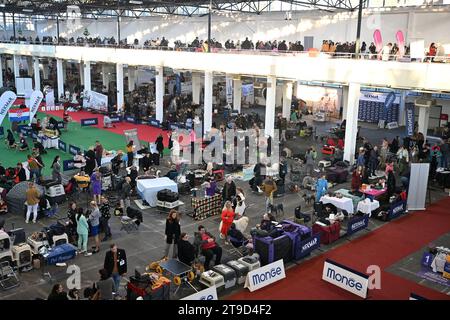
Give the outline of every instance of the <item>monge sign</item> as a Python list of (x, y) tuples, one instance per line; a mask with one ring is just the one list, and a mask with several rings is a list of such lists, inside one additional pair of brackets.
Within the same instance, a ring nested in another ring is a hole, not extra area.
[(284, 263), (282, 259), (267, 265), (256, 269), (248, 273), (244, 287), (249, 289), (252, 292), (282, 279), (286, 277), (285, 274)]
[(323, 274), (322, 279), (365, 299), (367, 296), (369, 277), (366, 275), (356, 271), (327, 259), (324, 264)]

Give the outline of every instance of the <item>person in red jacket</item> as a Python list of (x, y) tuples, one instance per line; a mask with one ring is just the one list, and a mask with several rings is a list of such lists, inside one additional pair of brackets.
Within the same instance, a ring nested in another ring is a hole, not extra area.
[(223, 239), (227, 237), (228, 231), (230, 228), (233, 222), (235, 214), (233, 210), (231, 201), (226, 201), (225, 204), (224, 209), (223, 207), (221, 218), (222, 222), (222, 226), (220, 232), (220, 238)]

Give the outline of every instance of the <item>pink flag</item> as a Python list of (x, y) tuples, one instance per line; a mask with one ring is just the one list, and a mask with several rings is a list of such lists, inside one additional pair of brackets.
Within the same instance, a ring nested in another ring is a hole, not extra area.
[(399, 56), (402, 58), (405, 52), (405, 41), (404, 37), (403, 32), (399, 30), (396, 34), (397, 44), (399, 48)]
[(381, 32), (378, 28), (377, 30), (375, 30), (373, 35), (374, 41), (376, 48), (377, 52), (380, 52), (382, 49), (382, 39)]

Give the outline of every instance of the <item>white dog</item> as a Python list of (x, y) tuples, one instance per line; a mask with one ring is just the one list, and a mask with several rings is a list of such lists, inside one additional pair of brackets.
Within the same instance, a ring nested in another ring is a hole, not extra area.
[[(242, 231), (240, 232), (244, 234), (244, 233), (248, 226), (249, 222), (249, 218), (245, 216), (233, 221), (234, 225), (235, 224), (237, 230)], [(221, 220), (219, 227), (219, 233), (220, 233), (222, 226), (222, 222)]]

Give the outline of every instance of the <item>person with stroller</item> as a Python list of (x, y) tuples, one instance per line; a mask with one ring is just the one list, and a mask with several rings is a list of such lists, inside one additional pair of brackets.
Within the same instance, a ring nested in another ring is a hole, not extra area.
[(195, 252), (196, 254), (195, 246), (188, 241), (188, 234), (184, 232), (180, 234), (180, 239), (177, 244), (178, 248), (178, 260), (183, 263), (190, 266), (194, 262), (195, 258)]
[(173, 253), (172, 257), (175, 259), (177, 256), (178, 243), (180, 236), (181, 231), (180, 224), (180, 215), (176, 210), (172, 209), (169, 214), (166, 220), (165, 235), (166, 246), (165, 249), (164, 258), (169, 256), (170, 249), (173, 244)]
[(111, 217), (109, 201), (105, 197), (101, 197), (101, 203), (100, 210), (101, 214), (100, 221), (100, 226), (104, 233), (104, 238), (100, 241), (104, 242), (108, 240), (108, 239), (112, 237), (111, 230), (109, 225), (109, 221)]
[(202, 255), (206, 256), (205, 257), (205, 265), (204, 263), (205, 270), (210, 270), (210, 262), (214, 255), (216, 255), (215, 264), (216, 265), (220, 264), (222, 255), (222, 249), (216, 242), (215, 238), (209, 232), (208, 233), (203, 225), (198, 226), (198, 231), (199, 231), (196, 235), (195, 243), (200, 247)]

